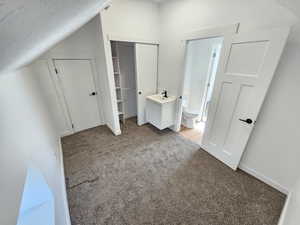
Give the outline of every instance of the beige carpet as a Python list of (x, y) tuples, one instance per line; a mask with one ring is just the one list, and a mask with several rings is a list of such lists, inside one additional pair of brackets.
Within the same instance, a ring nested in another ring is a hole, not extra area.
[(104, 126), (92, 129), (67, 137), (63, 138), (63, 146), (69, 203), (72, 225), (100, 225), (104, 224), (121, 225), (140, 225), (145, 224), (162, 225), (276, 225), (285, 200), (285, 196), (272, 188), (241, 171), (235, 172), (230, 169), (201, 149), (195, 144), (181, 136), (169, 130), (161, 132), (149, 125), (138, 127), (133, 120), (129, 120), (121, 136), (116, 137)]

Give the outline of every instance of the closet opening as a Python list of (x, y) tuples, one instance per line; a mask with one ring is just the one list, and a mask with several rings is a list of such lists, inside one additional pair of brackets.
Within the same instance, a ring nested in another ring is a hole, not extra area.
[(134, 43), (128, 42), (111, 41), (111, 46), (113, 66), (114, 77), (117, 102), (119, 119), (122, 124), (125, 124), (126, 119), (132, 118), (137, 116), (137, 106), (136, 85), (135, 62), (135, 48)]
[(120, 121), (120, 125), (125, 125), (127, 119), (136, 118), (138, 126), (140, 126), (147, 123), (145, 108), (146, 108), (146, 97), (157, 93), (157, 71), (158, 49), (158, 45), (150, 43), (140, 43), (124, 41), (111, 40), (110, 43), (112, 59), (113, 73), (118, 114), (118, 120)]
[(210, 105), (214, 83), (218, 67), (223, 40), (222, 36), (214, 38), (191, 40), (187, 42), (186, 51), (186, 60), (183, 89), (182, 104), (182, 112), (181, 129), (180, 134), (189, 139), (201, 145), (201, 143), (208, 115), (208, 110)]

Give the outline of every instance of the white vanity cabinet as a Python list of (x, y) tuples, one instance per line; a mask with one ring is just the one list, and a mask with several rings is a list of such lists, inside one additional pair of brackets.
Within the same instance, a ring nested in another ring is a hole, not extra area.
[(175, 96), (171, 96), (167, 98), (163, 97), (159, 94), (155, 95), (147, 96), (146, 107), (146, 117), (147, 121), (159, 129), (162, 130), (171, 126), (175, 124), (174, 123), (175, 115), (174, 117), (176, 102), (176, 98)]

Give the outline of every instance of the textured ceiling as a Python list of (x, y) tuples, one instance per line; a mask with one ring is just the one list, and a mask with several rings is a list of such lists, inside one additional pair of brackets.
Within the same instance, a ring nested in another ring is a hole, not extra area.
[(0, 0), (0, 59), (0, 74), (8, 70), (14, 69), (24, 65), (32, 60), (77, 29), (98, 13), (108, 1), (106, 0)]
[(296, 16), (300, 18), (300, 1), (298, 0), (277, 0), (278, 3), (292, 11)]

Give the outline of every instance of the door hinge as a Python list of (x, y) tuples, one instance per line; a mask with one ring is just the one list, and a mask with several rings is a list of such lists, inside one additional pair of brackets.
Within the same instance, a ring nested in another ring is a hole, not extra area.
[(58, 74), (58, 71), (56, 67), (55, 69), (55, 73)]
[(74, 130), (74, 124), (71, 125)]

